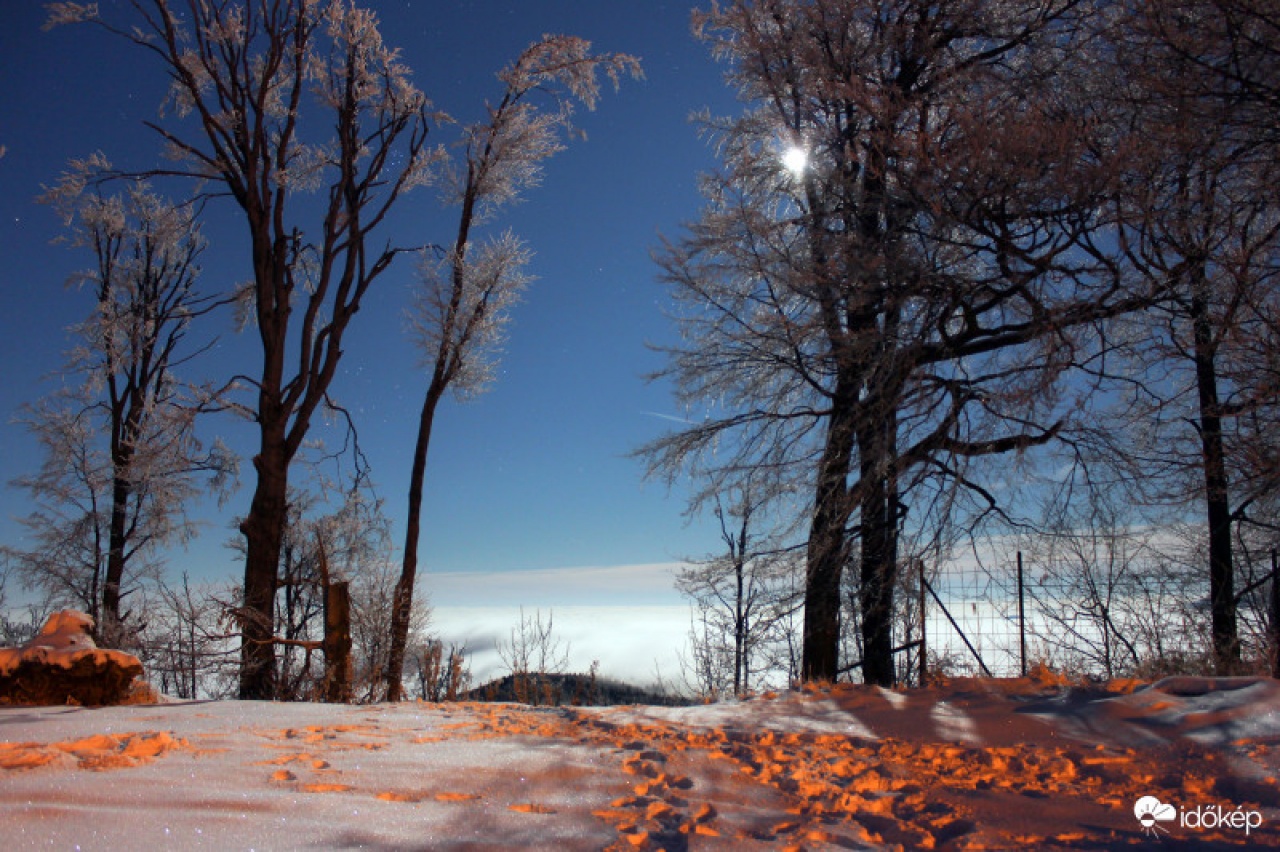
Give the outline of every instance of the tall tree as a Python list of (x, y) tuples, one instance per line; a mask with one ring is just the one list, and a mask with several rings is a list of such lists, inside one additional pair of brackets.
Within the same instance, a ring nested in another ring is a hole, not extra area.
[[(412, 81), (396, 50), (384, 44), (375, 14), (347, 0), (272, 0), (211, 3), (200, 0), (134, 0), (135, 20), (126, 25), (99, 17), (97, 4), (61, 3), (52, 5), (50, 24), (89, 19), (155, 55), (171, 79), (168, 117), (152, 124), (177, 162), (164, 174), (195, 179), (206, 194), (228, 194), (240, 210), (247, 230), (253, 276), (246, 294), (261, 346), (261, 369), (250, 381), (258, 396), (251, 410), (257, 425), (256, 482), (250, 508), (240, 527), (246, 539), (240, 697), (269, 698), (276, 692), (272, 621), (288, 507), (290, 467), (327, 396), (343, 352), (344, 335), (372, 285), (389, 268), (397, 249), (373, 246), (372, 238), (404, 192), (428, 180), (435, 154), (427, 147), (428, 101)], [(318, 206), (304, 195), (320, 189)]]
[[(571, 117), (576, 103), (593, 109), (599, 96), (599, 76), (604, 73), (617, 88), (623, 74), (640, 75), (638, 59), (622, 54), (592, 54), (590, 42), (571, 36), (547, 36), (527, 48), (516, 61), (497, 75), (505, 88), (500, 102), (487, 105), (487, 120), (465, 127), (461, 143), (462, 155), (447, 184), (447, 200), (459, 208), (458, 229), (452, 244), (441, 250), (436, 261), (424, 260), (414, 332), (431, 374), (421, 408), (411, 470), (403, 564), (392, 611), (390, 652), (386, 672), (387, 700), (401, 699), (404, 659), (417, 570), (423, 485), (431, 434), (438, 405), (448, 391), (465, 400), (484, 391), (489, 383), (510, 312), (530, 278), (523, 272), (531, 252), (510, 233), (479, 242), (474, 232), (505, 206), (517, 202), (524, 191), (540, 182), (544, 160), (563, 149), (562, 137), (572, 131)], [(550, 109), (539, 108), (538, 99), (550, 99)]]
[(92, 251), (95, 266), (72, 277), (72, 282), (93, 292), (94, 310), (76, 330), (81, 342), (72, 353), (65, 373), (79, 380), (26, 412), (26, 421), (46, 451), (40, 473), (17, 480), (44, 507), (24, 520), (38, 544), (31, 550), (14, 554), (25, 581), (85, 609), (96, 621), (99, 641), (113, 647), (123, 639), (122, 604), (157, 548), (190, 534), (184, 504), (199, 493), (195, 479), (203, 471), (213, 476), (215, 488), (235, 469), (231, 456), (219, 443), (207, 452), (194, 435), (196, 415), (216, 394), (182, 385), (175, 372), (198, 352), (185, 341), (192, 322), (219, 304), (197, 291), (198, 260), (205, 243), (188, 210), (160, 200), (145, 183), (134, 183), (117, 196), (86, 192), (75, 168), (47, 195), (67, 218), (73, 246)]
[(1093, 239), (1110, 174), (1088, 147), (1090, 123), (1071, 72), (1083, 51), (1082, 4), (1060, 0), (936, 4), (909, 0), (742, 0), (698, 14), (696, 28), (723, 61), (749, 110), (739, 119), (711, 123), (724, 151), (725, 168), (703, 184), (709, 206), (681, 243), (667, 246), (659, 261), (680, 305), (685, 345), (671, 349), (670, 375), (687, 405), (708, 407), (706, 421), (649, 445), (657, 469), (759, 469), (810, 489), (802, 677), (834, 680), (840, 669), (840, 587), (846, 565), (855, 564), (866, 681), (893, 682), (892, 635), (899, 540), (912, 490), (944, 486), (972, 493), (989, 509), (998, 508), (996, 496), (972, 476), (975, 459), (1018, 451), (1052, 440), (1062, 418), (1054, 380), (1079, 360), (1089, 323), (1137, 304), (1113, 272), (1113, 262)]
[(1280, 213), (1270, 188), (1275, 175), (1275, 118), (1269, 128), (1259, 122), (1257, 95), (1269, 88), (1273, 96), (1280, 73), (1257, 62), (1257, 53), (1275, 57), (1280, 44), (1279, 20), (1267, 4), (1202, 0), (1161, 4), (1140, 4), (1113, 29), (1112, 73), (1129, 84), (1108, 96), (1146, 142), (1126, 164), (1128, 188), (1121, 199), (1122, 239), (1128, 262), (1158, 290), (1161, 298), (1142, 316), (1142, 328), (1130, 331), (1130, 414), (1140, 419), (1140, 427), (1115, 433), (1127, 439), (1121, 451), (1143, 474), (1137, 481), (1151, 497), (1199, 503), (1204, 514), (1214, 667), (1227, 674), (1241, 663), (1235, 582), (1234, 527), (1261, 493), (1245, 481), (1259, 436), (1248, 437), (1249, 423), (1272, 407), (1273, 384), (1257, 371), (1257, 342), (1277, 340), (1268, 316), (1276, 300), (1280, 253)]

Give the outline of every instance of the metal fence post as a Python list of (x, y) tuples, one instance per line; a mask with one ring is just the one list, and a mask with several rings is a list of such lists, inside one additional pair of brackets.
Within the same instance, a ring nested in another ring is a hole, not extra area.
[(919, 685), (923, 688), (927, 683), (927, 658), (926, 607), (925, 566), (924, 560), (920, 559), (918, 563), (919, 582), (918, 586), (920, 621), (920, 651), (919, 674)]
[(1025, 617), (1024, 582), (1022, 551), (1017, 551), (1017, 579), (1020, 649), (1021, 673), (1024, 678), (1027, 674), (1027, 663)]
[(1280, 679), (1280, 577), (1277, 573), (1277, 552), (1274, 548), (1271, 552), (1270, 621), (1270, 631), (1272, 662), (1272, 676)]

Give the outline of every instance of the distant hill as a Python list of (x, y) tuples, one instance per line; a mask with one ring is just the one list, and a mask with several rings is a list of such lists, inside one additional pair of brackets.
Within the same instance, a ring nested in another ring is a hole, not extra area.
[(506, 675), (475, 688), (461, 695), (461, 700), (478, 701), (513, 702), (537, 705), (550, 705), (607, 706), (629, 704), (668, 706), (686, 706), (691, 703), (688, 699), (659, 693), (621, 682), (579, 673), (561, 674), (530, 673), (522, 675)]

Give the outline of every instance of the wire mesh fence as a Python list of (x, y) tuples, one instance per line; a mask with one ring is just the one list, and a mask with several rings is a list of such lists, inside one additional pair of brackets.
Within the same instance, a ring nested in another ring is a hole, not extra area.
[(916, 570), (927, 594), (924, 600), (924, 632), (930, 668), (950, 672), (996, 676), (1016, 676), (1024, 671), (1023, 660), (1025, 596), (1020, 594), (1024, 587), (1018, 582), (1018, 572), (998, 572), (954, 567), (930, 582), (921, 564)]
[[(1167, 672), (1207, 672), (1211, 670), (1210, 606), (1204, 573), (1170, 564), (1135, 561), (1081, 564), (1030, 562), (1019, 552), (996, 565), (954, 564), (930, 571), (917, 563), (909, 580), (920, 600), (912, 608), (913, 632), (923, 631), (922, 647), (902, 647), (913, 659), (900, 666), (904, 681), (921, 682), (921, 661), (932, 674), (1016, 677), (1038, 663), (1076, 675), (1099, 677), (1152, 676)], [(1274, 557), (1270, 573), (1240, 584), (1235, 596), (1244, 664), (1265, 672), (1274, 668), (1274, 642), (1270, 637), (1278, 604)]]

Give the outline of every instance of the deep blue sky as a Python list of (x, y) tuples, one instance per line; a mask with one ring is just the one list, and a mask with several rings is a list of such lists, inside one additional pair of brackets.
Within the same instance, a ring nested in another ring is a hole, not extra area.
[[(422, 556), (430, 572), (498, 571), (667, 562), (717, 548), (717, 538), (707, 524), (685, 526), (682, 495), (641, 480), (642, 466), (626, 454), (671, 426), (661, 415), (678, 416), (668, 388), (642, 379), (663, 361), (644, 344), (671, 339), (673, 332), (662, 312), (666, 295), (649, 255), (660, 233), (674, 236), (699, 207), (695, 175), (714, 166), (713, 153), (687, 118), (705, 105), (722, 114), (736, 108), (705, 48), (688, 34), (690, 4), (625, 0), (450, 2), (374, 0), (387, 42), (400, 46), (415, 79), (437, 106), (463, 120), (475, 118), (483, 101), (500, 93), (493, 74), (544, 32), (585, 36), (599, 49), (640, 55), (647, 79), (628, 83), (578, 122), (589, 136), (550, 162), (544, 184), (500, 221), (528, 241), (536, 253), (531, 272), (539, 277), (515, 313), (500, 379), (488, 394), (465, 406), (447, 402), (437, 419), (428, 469)], [(22, 544), (14, 516), (28, 512), (27, 495), (7, 482), (38, 465), (36, 444), (12, 418), (20, 405), (48, 391), (70, 342), (65, 329), (89, 310), (89, 294), (64, 289), (64, 279), (91, 258), (49, 242), (60, 233), (55, 214), (33, 200), (71, 158), (101, 150), (122, 167), (154, 163), (159, 144), (141, 122), (156, 117), (164, 73), (148, 54), (86, 25), (42, 32), (40, 3), (5, 2), (0, 17), (0, 189), (0, 284), (6, 297), (0, 317), (0, 483), (0, 544)], [(414, 277), (408, 261), (385, 276), (353, 325), (335, 395), (355, 413), (378, 487), (401, 539), (409, 457), (425, 379), (404, 333), (402, 315)], [(242, 486), (222, 512), (205, 512), (212, 525), (187, 555), (175, 555), (173, 563), (206, 576), (239, 577), (225, 524), (247, 508), (253, 477), (246, 457)], [(430, 190), (420, 190), (397, 210), (393, 237), (408, 242), (446, 242), (453, 223)], [(238, 229), (212, 228), (203, 281), (209, 291), (248, 277)], [(209, 331), (221, 333), (215, 368), (251, 369), (256, 340), (233, 334), (227, 320)], [(243, 451), (251, 450), (252, 425), (226, 417), (206, 426)]]

